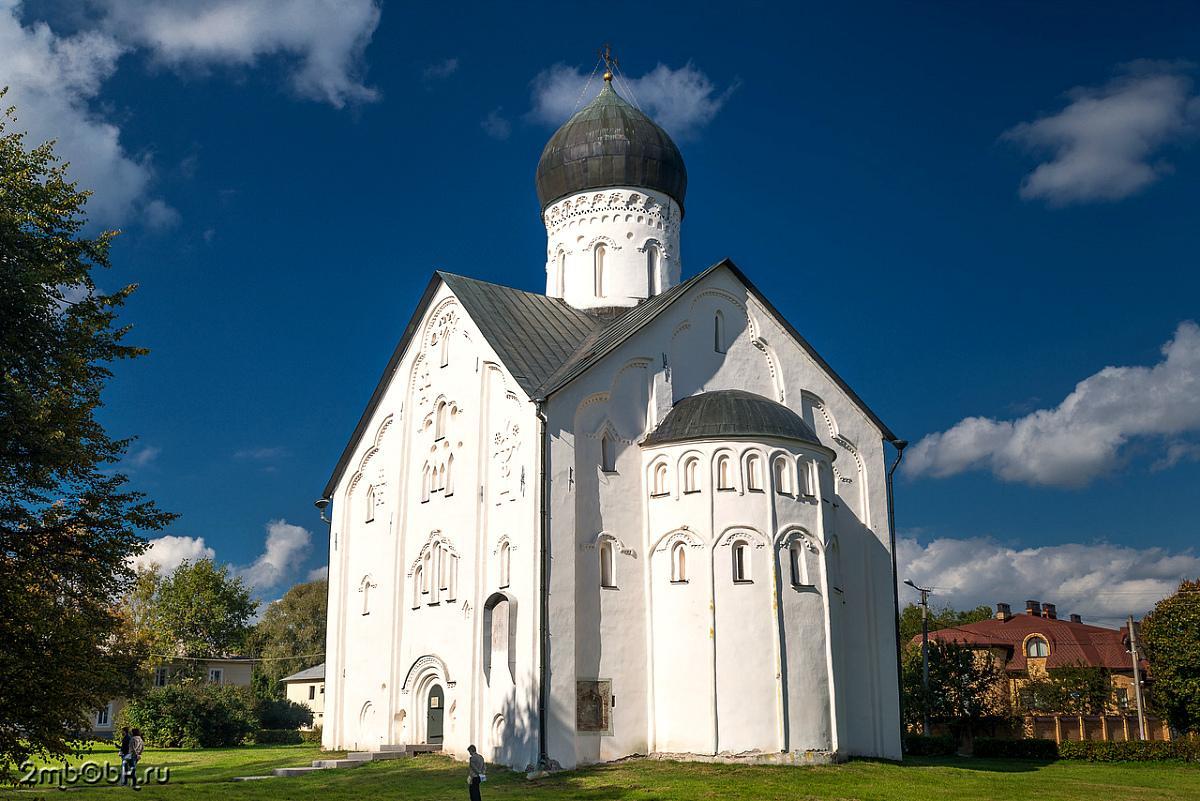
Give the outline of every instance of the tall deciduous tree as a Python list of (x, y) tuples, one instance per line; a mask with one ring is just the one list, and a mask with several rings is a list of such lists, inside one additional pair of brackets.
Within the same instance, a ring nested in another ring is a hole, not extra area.
[(113, 362), (147, 352), (124, 342), (130, 328), (117, 324), (117, 314), (135, 287), (129, 285), (109, 295), (96, 289), (92, 272), (108, 267), (112, 232), (86, 237), (84, 207), (88, 194), (69, 181), (49, 142), (27, 151), (22, 134), (11, 132), (16, 114), (11, 107), (0, 115), (0, 677), (0, 776), (32, 754), (67, 754), (74, 735), (89, 726), (88, 718), (122, 683), (122, 658), (110, 645), (117, 624), (115, 599), (134, 579), (128, 560), (146, 546), (139, 532), (159, 530), (172, 518), (131, 487), (117, 467), (130, 441), (111, 438), (95, 417)]
[(905, 647), (902, 660), (902, 687), (906, 724), (916, 726), (920, 724), (927, 704), (931, 723), (945, 726), (961, 737), (969, 738), (982, 727), (1001, 723), (1011, 717), (1011, 709), (1006, 698), (1003, 668), (990, 652), (970, 648), (960, 643), (932, 640), (929, 647), (929, 694), (923, 691), (921, 648), (915, 644)]
[(163, 659), (184, 658), (191, 660), (231, 655), (244, 649), (251, 629), (249, 622), (258, 608), (242, 578), (230, 575), (228, 567), (206, 558), (193, 562), (185, 561), (161, 581), (152, 601), (152, 616), (159, 641), (166, 644), (168, 650)]
[(1149, 659), (1154, 686), (1154, 702), (1177, 731), (1200, 734), (1200, 579), (1181, 583), (1176, 593), (1159, 601), (1142, 622), (1139, 632), (1139, 644), (1144, 646)]
[(325, 646), (328, 582), (323, 579), (292, 586), (279, 600), (268, 606), (251, 637), (251, 652), (264, 660), (255, 666), (255, 684), (258, 692), (261, 696), (283, 698), (283, 688), (278, 682), (283, 677), (323, 661)]

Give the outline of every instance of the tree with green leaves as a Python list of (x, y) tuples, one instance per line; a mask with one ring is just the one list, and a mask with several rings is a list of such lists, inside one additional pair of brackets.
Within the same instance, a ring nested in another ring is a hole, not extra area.
[(1076, 715), (1102, 715), (1113, 702), (1114, 694), (1110, 670), (1104, 668), (1077, 664), (1052, 669), (1041, 675), (1032, 676), (1020, 683), (1017, 702), (1021, 713), (1052, 713)]
[(969, 739), (982, 728), (994, 726), (1010, 719), (1011, 711), (1006, 698), (1003, 666), (990, 652), (970, 647), (960, 643), (931, 640), (929, 644), (929, 694), (925, 695), (922, 679), (922, 658), (920, 645), (907, 645), (902, 654), (902, 688), (906, 726), (920, 726), (927, 704), (931, 723), (944, 726), (961, 738)]
[(1149, 660), (1154, 687), (1154, 703), (1177, 732), (1200, 733), (1200, 580), (1183, 580), (1175, 593), (1159, 601), (1151, 612), (1144, 618), (1138, 631), (1139, 646), (1143, 646)]
[(254, 684), (258, 695), (265, 698), (283, 698), (285, 689), (278, 683), (281, 678), (324, 661), (327, 609), (328, 582), (324, 579), (294, 585), (278, 600), (267, 606), (250, 639), (250, 654), (264, 660), (255, 664)]
[(9, 778), (12, 766), (35, 754), (54, 756), (69, 753), (75, 734), (90, 727), (89, 716), (123, 686), (127, 660), (111, 643), (118, 624), (116, 601), (134, 579), (129, 559), (146, 547), (142, 532), (159, 531), (173, 518), (132, 487), (118, 466), (131, 440), (111, 437), (96, 417), (113, 362), (143, 356), (147, 351), (125, 342), (130, 329), (116, 319), (134, 285), (107, 294), (96, 287), (94, 272), (107, 268), (114, 231), (85, 236), (85, 205), (89, 194), (70, 181), (50, 142), (27, 150), (23, 135), (14, 131), (15, 109), (0, 113), (0, 644), (0, 777)]
[(228, 566), (206, 558), (194, 562), (184, 561), (170, 574), (162, 579), (153, 596), (151, 616), (155, 635), (167, 650), (162, 655), (164, 660), (177, 659), (198, 660), (235, 654), (244, 650), (251, 630), (250, 621), (258, 608), (242, 578), (231, 575)]
[[(993, 616), (990, 606), (982, 605), (968, 610), (957, 610), (949, 606), (937, 608), (931, 607), (929, 611), (929, 632), (986, 620)], [(902, 610), (900, 618), (900, 641), (903, 646), (922, 634), (921, 606), (911, 603)]]

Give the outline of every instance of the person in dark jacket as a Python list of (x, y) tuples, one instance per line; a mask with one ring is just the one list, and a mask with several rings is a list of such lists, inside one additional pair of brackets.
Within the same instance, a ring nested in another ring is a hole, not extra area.
[(137, 783), (137, 777), (136, 770), (144, 749), (144, 741), (139, 729), (135, 728), (131, 730), (128, 758), (132, 788), (136, 791), (141, 789)]
[(484, 758), (477, 751), (474, 745), (470, 745), (467, 750), (470, 755), (468, 762), (469, 771), (468, 778), (469, 793), (470, 801), (481, 801), (480, 788), (480, 782), (486, 780), (486, 767)]
[(119, 748), (120, 766), (121, 780), (120, 785), (125, 786), (128, 782), (128, 778), (129, 770), (127, 761), (130, 749), (130, 745), (131, 735), (128, 727), (123, 727), (121, 731), (121, 736)]

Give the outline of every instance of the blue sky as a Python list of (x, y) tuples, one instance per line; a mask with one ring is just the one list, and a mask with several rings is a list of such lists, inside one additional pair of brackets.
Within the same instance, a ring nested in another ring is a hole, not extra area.
[(324, 562), (324, 531), (312, 507), (433, 268), (541, 291), (545, 242), (532, 181), (538, 154), (594, 65), (597, 45), (611, 39), (639, 102), (675, 134), (689, 167), (688, 215), (682, 232), (685, 275), (731, 256), (893, 429), (915, 443), (896, 495), (903, 575), (931, 583), (953, 604), (1043, 598), (1103, 619), (1143, 610), (1180, 576), (1200, 573), (1192, 489), (1200, 482), (1200, 415), (1187, 400), (1200, 382), (1200, 347), (1186, 321), (1200, 319), (1197, 69), (1200, 13), (1186, 4), (792, 4), (688, 5), (454, 6), (323, 0), (95, 0), (87, 4), (0, 0), (0, 79), (34, 138), (57, 137), (80, 178), (97, 190), (91, 207), (98, 222), (123, 229), (101, 287), (141, 284), (125, 315), (151, 356), (118, 369), (103, 417), (113, 433), (139, 436), (126, 467), (137, 484), (181, 516), (160, 554), (208, 553), (240, 567), (267, 599)]

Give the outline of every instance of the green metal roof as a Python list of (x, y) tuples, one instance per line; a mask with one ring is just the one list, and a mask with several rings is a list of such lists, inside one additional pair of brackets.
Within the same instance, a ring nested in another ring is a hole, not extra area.
[(551, 138), (545, 147), (536, 171), (537, 192), (543, 210), (559, 199), (585, 190), (619, 186), (639, 187), (659, 191), (674, 199), (683, 209), (687, 183), (687, 174), (682, 156), (669, 135), (646, 115), (623, 99), (606, 83), (599, 95), (563, 125)]
[(679, 441), (716, 438), (777, 438), (795, 440), (815, 445), (822, 445), (812, 427), (790, 408), (768, 398), (742, 390), (715, 390), (679, 400), (655, 430), (642, 441), (644, 446), (655, 446)]

